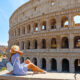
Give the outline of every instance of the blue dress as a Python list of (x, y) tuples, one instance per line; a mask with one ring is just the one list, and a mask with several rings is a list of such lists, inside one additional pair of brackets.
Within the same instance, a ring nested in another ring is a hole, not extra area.
[(13, 73), (15, 75), (26, 75), (27, 73), (27, 64), (24, 63), (20, 64), (20, 58), (18, 53), (17, 53), (13, 55), (11, 59), (11, 63), (14, 64), (13, 67), (14, 68)]

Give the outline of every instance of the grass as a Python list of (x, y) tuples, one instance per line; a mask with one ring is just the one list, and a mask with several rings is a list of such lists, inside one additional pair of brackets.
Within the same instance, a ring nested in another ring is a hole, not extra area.
[(6, 67), (4, 67), (0, 69), (0, 72), (6, 70)]

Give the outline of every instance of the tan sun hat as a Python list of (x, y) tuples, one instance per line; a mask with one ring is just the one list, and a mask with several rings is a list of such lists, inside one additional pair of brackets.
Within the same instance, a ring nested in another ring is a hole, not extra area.
[(17, 52), (15, 51), (20, 51), (20, 50), (19, 46), (15, 45), (14, 44), (11, 48), (10, 52), (13, 53)]

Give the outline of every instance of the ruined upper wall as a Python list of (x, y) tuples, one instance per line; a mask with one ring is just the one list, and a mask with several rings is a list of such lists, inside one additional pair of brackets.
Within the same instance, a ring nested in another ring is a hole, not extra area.
[[(61, 11), (74, 8), (80, 7), (80, 0), (30, 0), (30, 1), (18, 8), (12, 15), (10, 19), (10, 27), (12, 27), (19, 23), (24, 22), (22, 21), (26, 21), (32, 18), (34, 18), (40, 16), (44, 14), (47, 14)], [(54, 2), (54, 4), (52, 7), (52, 2)]]

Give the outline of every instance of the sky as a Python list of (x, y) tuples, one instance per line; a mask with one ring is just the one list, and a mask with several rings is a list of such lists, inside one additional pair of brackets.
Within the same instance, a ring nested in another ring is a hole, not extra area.
[(30, 0), (1, 0), (0, 3), (0, 45), (4, 45), (7, 46), (8, 45), (9, 35), (8, 36), (9, 28), (9, 19), (13, 12), (19, 7), (23, 4), (29, 1)]

